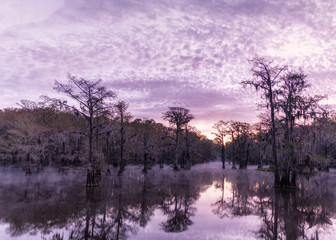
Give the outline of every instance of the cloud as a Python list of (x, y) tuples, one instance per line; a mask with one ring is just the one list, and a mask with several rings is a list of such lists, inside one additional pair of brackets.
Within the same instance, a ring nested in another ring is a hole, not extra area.
[(0, 15), (0, 32), (4, 31), (14, 26), (19, 25), (24, 25), (36, 22), (40, 22), (46, 19), (56, 11), (62, 7), (64, 3), (64, 0), (43, 1), (39, 0), (27, 0), (23, 1), (19, 0), (2, 0), (0, 3), (1, 12)]
[[(247, 60), (256, 54), (277, 57), (282, 61), (295, 66), (302, 66), (311, 78), (312, 91), (332, 95), (335, 91), (333, 84), (336, 69), (334, 49), (336, 44), (333, 40), (336, 33), (336, 8), (331, 0), (325, 1), (219, 0), (190, 0), (181, 2), (177, 0), (150, 0), (146, 1), (128, 0), (119, 1), (99, 0), (95, 1), (81, 0), (54, 1), (53, 4), (40, 0), (31, 0), (23, 5), (18, 1), (5, 1), (1, 4), (7, 8), (6, 15), (0, 16), (0, 86), (2, 90), (0, 107), (9, 107), (23, 98), (32, 98), (41, 94), (53, 94), (52, 88), (54, 79), (65, 80), (67, 73), (89, 78), (102, 78), (106, 84), (118, 93), (120, 97), (130, 102), (131, 111), (140, 116), (141, 114), (158, 119), (168, 106), (179, 105), (190, 108), (200, 122), (208, 122), (209, 127), (221, 118), (250, 121), (256, 119), (257, 113), (255, 104), (259, 98), (252, 90), (242, 90), (239, 82), (249, 77), (249, 64)], [(322, 79), (329, 88), (318, 87)], [(8, 24), (5, 19), (12, 19)], [(330, 101), (336, 100), (332, 96)]]

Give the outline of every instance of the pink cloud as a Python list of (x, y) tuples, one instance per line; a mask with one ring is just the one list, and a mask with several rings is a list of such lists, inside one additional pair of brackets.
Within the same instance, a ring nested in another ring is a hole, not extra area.
[[(173, 105), (182, 105), (191, 109), (199, 120), (208, 122), (210, 126), (221, 118), (254, 121), (257, 115), (256, 104), (258, 98), (252, 90), (241, 90), (240, 81), (249, 77), (249, 67), (247, 59), (257, 54), (277, 57), (287, 63), (303, 67), (311, 78), (313, 92), (333, 95), (335, 91), (333, 82), (336, 75), (335, 40), (336, 9), (332, 1), (313, 1), (307, 2), (290, 0), (278, 2), (264, 0), (222, 1), (187, 0), (189, 1), (165, 0), (133, 1), (129, 0), (117, 1), (99, 0), (95, 1), (75, 0), (60, 1), (51, 6), (40, 0), (31, 0), (30, 10), (25, 11), (25, 5), (7, 4), (8, 11), (5, 17), (14, 19), (11, 24), (5, 25), (4, 16), (0, 17), (0, 25), (7, 29), (0, 34), (0, 81), (1, 95), (0, 107), (14, 106), (22, 98), (33, 98), (41, 94), (54, 94), (52, 87), (54, 79), (65, 80), (67, 72), (89, 78), (101, 77), (111, 88), (119, 93), (120, 98), (130, 101), (131, 110), (138, 116), (160, 118), (162, 111)], [(19, 12), (22, 16), (22, 21), (16, 21), (15, 17)], [(336, 100), (330, 96), (329, 104), (333, 104)], [(322, 79), (327, 88), (320, 88)]]

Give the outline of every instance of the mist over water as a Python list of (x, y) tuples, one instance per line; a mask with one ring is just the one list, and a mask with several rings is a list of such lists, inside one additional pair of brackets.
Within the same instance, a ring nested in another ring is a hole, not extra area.
[(53, 168), (46, 168), (41, 172), (26, 176), (22, 169), (0, 167), (0, 239), (39, 239), (43, 240), (76, 239), (245, 239), (334, 239), (335, 234), (336, 214), (335, 194), (336, 190), (336, 172), (332, 170), (328, 173), (322, 173), (316, 176), (299, 178), (298, 191), (277, 192), (273, 188), (273, 173), (257, 171), (254, 166), (246, 170), (221, 169), (220, 163), (195, 165), (191, 170), (183, 170), (175, 172), (167, 165), (163, 170), (156, 166), (146, 175), (141, 174), (141, 166), (127, 166), (123, 177), (117, 177), (117, 169), (112, 169), (112, 176), (103, 175), (100, 186), (93, 188), (85, 188), (86, 172), (81, 170), (68, 170), (61, 172)]

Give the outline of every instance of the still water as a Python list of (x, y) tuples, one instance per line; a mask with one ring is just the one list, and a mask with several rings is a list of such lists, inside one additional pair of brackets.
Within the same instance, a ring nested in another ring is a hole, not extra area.
[(246, 170), (220, 169), (220, 162), (195, 166), (190, 170), (182, 170), (175, 173), (168, 165), (164, 169), (154, 168), (146, 175), (141, 174), (141, 166), (127, 166), (123, 177), (116, 177), (116, 170), (112, 170), (112, 176), (103, 176), (99, 187), (89, 190), (85, 189), (85, 172), (80, 170), (70, 170), (60, 173), (55, 169), (49, 168), (40, 173), (34, 173), (27, 177), (22, 170), (13, 168), (0, 168), (0, 239), (34, 240), (103, 239), (140, 239), (147, 240), (183, 239), (315, 239), (336, 239), (336, 172), (332, 170), (328, 173), (323, 173), (316, 176), (299, 178), (299, 190), (283, 192), (273, 191), (272, 173), (256, 171), (253, 167)]

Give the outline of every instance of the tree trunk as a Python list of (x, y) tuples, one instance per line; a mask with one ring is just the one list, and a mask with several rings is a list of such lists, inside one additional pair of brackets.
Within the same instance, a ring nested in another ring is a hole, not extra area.
[(236, 158), (236, 154), (235, 143), (233, 133), (232, 131), (232, 169), (236, 169), (236, 164), (235, 166)]
[(185, 165), (185, 169), (190, 169), (191, 167), (190, 159), (189, 146), (189, 142), (188, 133), (187, 126), (185, 127), (186, 129), (186, 149), (185, 160), (186, 158)]
[(97, 184), (97, 182), (95, 178), (95, 170), (91, 169), (88, 169), (87, 172), (86, 188), (87, 187), (95, 187)]
[(225, 147), (223, 143), (222, 142), (221, 154), (222, 168), (223, 169), (225, 169)]
[(280, 185), (280, 178), (279, 174), (277, 158), (276, 145), (276, 137), (275, 118), (274, 107), (273, 98), (273, 94), (272, 89), (271, 80), (272, 79), (268, 78), (269, 92), (269, 97), (271, 112), (272, 131), (272, 145), (273, 161), (275, 170), (274, 171), (274, 186), (277, 187)]
[(93, 157), (93, 110), (91, 105), (90, 104), (89, 113), (89, 120), (88, 118), (89, 126), (89, 156), (88, 156), (90, 164), (91, 164), (91, 169), (89, 170), (88, 168), (87, 175), (86, 186), (89, 187), (94, 187), (96, 183), (95, 182), (95, 170), (94, 172), (95, 167), (95, 163)]
[(144, 167), (142, 171), (143, 173), (147, 173), (148, 172), (147, 167), (147, 153), (144, 153)]
[(250, 145), (248, 142), (246, 152), (246, 156), (245, 160), (244, 167), (246, 170), (248, 163), (249, 159), (249, 155)]
[(124, 151), (124, 145), (125, 141), (124, 136), (125, 132), (124, 131), (123, 115), (121, 113), (120, 134), (120, 157), (119, 170), (117, 174), (119, 176), (121, 176), (124, 170), (124, 157), (123, 159)]
[(176, 134), (176, 138), (175, 149), (176, 150), (175, 153), (175, 160), (173, 169), (176, 170), (178, 170), (178, 156), (179, 158), (178, 149), (179, 133), (179, 127), (177, 126)]
[(274, 213), (273, 211), (274, 217), (273, 234), (273, 240), (277, 240), (278, 238), (277, 239), (278, 233), (278, 226), (279, 210), (279, 193), (280, 192), (276, 191), (274, 193), (275, 198), (274, 205)]

